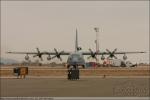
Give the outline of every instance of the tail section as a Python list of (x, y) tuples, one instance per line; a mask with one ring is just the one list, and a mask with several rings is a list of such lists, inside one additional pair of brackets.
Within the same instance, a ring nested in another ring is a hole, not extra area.
[(80, 49), (81, 51), (81, 47), (78, 46), (78, 32), (76, 28), (76, 33), (75, 46), (75, 52), (79, 51)]
[(76, 28), (76, 33), (75, 46), (75, 52), (79, 51), (78, 50), (78, 33)]

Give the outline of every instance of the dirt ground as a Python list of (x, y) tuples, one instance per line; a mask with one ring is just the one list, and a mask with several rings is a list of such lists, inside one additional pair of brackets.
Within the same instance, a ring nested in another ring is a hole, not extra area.
[[(148, 66), (139, 66), (137, 67), (131, 67), (133, 68), (127, 67), (123, 67), (125, 68), (119, 67), (104, 67), (94, 68), (90, 68), (80, 69), (80, 75), (83, 76), (101, 76), (105, 75), (110, 76), (150, 76), (150, 67)], [(67, 68), (61, 67), (60, 66), (56, 67), (37, 66), (32, 66), (28, 67), (29, 69), (29, 74), (27, 75), (32, 76), (66, 76), (67, 74)], [(5, 66), (0, 68), (0, 73), (1, 77), (10, 76), (14, 76), (13, 72), (13, 68), (17, 67), (15, 66)]]

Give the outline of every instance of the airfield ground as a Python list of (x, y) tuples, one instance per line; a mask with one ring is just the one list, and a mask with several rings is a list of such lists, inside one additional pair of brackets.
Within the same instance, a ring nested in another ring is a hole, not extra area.
[[(70, 81), (66, 79), (67, 77), (66, 69), (61, 67), (54, 68), (46, 67), (29, 67), (29, 75), (24, 79), (16, 79), (16, 78), (13, 74), (13, 68), (16, 66), (4, 66), (6, 67), (1, 67), (0, 72), (1, 76), (0, 80), (1, 86), (1, 96), (6, 97), (12, 97), (16, 96), (31, 97), (35, 96), (41, 97), (39, 96), (62, 97), (110, 97), (115, 96), (113, 97), (124, 96), (131, 96), (129, 97), (136, 96), (141, 97), (145, 96), (149, 96), (150, 73), (149, 66), (140, 66), (133, 68), (103, 68), (95, 68), (81, 69), (80, 71), (81, 75), (80, 76), (80, 80), (75, 81), (75, 80)], [(105, 73), (106, 77), (104, 78), (103, 76)]]
[[(104, 67), (92, 68), (80, 69), (80, 76), (104, 76), (102, 75), (111, 76), (149, 76), (150, 74), (150, 67), (148, 66), (140, 66), (136, 67)], [(39, 66), (29, 66), (31, 67), (27, 67), (29, 68), (29, 72), (28, 76), (48, 77), (59, 76), (66, 76), (67, 74), (67, 68), (61, 66), (55, 67)], [(14, 76), (13, 72), (13, 68), (17, 67), (15, 66), (2, 66), (0, 69), (0, 73), (1, 77), (12, 77)]]
[(83, 78), (77, 81), (68, 81), (67, 79), (63, 78), (52, 78), (54, 79), (48, 78), (36, 78), (18, 79), (14, 79), (10, 78), (12, 79), (1, 79), (1, 96), (6, 97), (12, 97), (16, 96), (30, 97), (39, 97), (43, 96), (48, 97), (48, 96), (53, 97), (105, 97), (126, 96), (130, 97), (135, 96), (141, 96), (141, 97), (145, 96), (149, 96), (149, 79), (147, 78), (129, 78), (131, 79), (125, 78), (104, 78), (106, 79), (100, 78)]

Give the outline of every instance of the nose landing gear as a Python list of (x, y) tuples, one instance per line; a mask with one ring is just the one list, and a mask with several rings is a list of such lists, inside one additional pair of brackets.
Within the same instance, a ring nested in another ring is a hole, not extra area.
[(71, 67), (68, 69), (68, 80), (78, 80), (79, 78), (79, 71), (78, 66), (75, 65)]

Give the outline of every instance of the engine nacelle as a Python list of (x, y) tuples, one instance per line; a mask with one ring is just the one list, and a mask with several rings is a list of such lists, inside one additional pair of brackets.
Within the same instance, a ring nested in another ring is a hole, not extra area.
[(25, 57), (25, 60), (29, 60), (29, 56), (27, 54)]
[(105, 58), (102, 54), (101, 60), (104, 60)]
[(123, 57), (123, 60), (127, 60), (127, 56), (125, 54)]
[(47, 60), (51, 60), (51, 56), (49, 55), (47, 58)]

